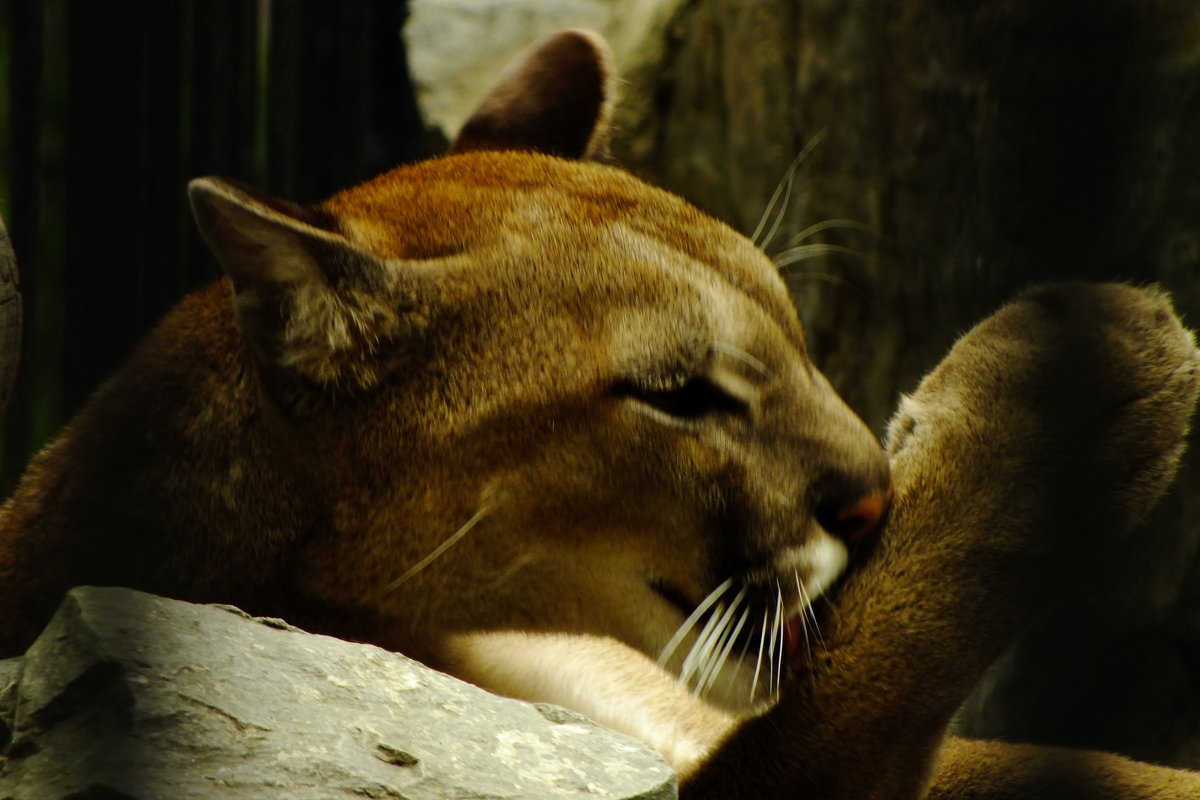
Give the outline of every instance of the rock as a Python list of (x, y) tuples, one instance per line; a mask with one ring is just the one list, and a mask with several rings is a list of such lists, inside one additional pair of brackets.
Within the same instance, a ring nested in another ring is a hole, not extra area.
[(675, 798), (677, 781), (664, 760), (643, 745), (563, 709), (500, 698), (381, 649), (301, 632), (276, 620), (257, 620), (229, 607), (194, 605), (127, 590), (84, 587), (72, 590), (45, 631), (23, 658), (0, 663), (0, 797), (33, 800), (64, 798), (187, 799), (194, 798), (450, 798)]
[(619, 75), (623, 79), (621, 103), (617, 110), (617, 130), (627, 115), (640, 115), (649, 99), (641, 95), (641, 76), (658, 65), (662, 55), (667, 27), (684, 0), (410, 0), (410, 11), (404, 34), (411, 76), (423, 117), (436, 138), (452, 139), (506, 64), (518, 53), (539, 38), (567, 27), (582, 27), (600, 32), (611, 43)]

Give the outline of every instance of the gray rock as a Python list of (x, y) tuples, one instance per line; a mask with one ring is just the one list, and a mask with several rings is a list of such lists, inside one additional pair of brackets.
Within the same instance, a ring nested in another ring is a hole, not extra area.
[(378, 648), (305, 633), (273, 620), (256, 620), (227, 607), (193, 605), (128, 590), (84, 587), (71, 591), (47, 629), (22, 659), (0, 663), (0, 761), (0, 797), (39, 800), (43, 798), (297, 798), (662, 798), (676, 797), (676, 778), (659, 756), (641, 744), (556, 707), (540, 707), (498, 697)]

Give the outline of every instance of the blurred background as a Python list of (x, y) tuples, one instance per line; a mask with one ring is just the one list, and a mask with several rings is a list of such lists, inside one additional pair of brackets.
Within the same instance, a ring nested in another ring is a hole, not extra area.
[(19, 263), (26, 320), (22, 362), (4, 430), (3, 473), (9, 489), (30, 454), (53, 434), (127, 354), (136, 339), (187, 291), (217, 278), (218, 271), (192, 226), (184, 190), (188, 178), (215, 173), (264, 186), (283, 196), (309, 202), (428, 152), (409, 84), (400, 32), (406, 8), (399, 2), (332, 3), (303, 0), (139, 0), (119, 6), (85, 0), (0, 0), (5, 98), (0, 107), (0, 143), (5, 151), (0, 177), (0, 204)]
[[(623, 78), (613, 156), (629, 169), (680, 194), (748, 234), (758, 231), (793, 289), (818, 364), (872, 427), (880, 432), (897, 400), (969, 325), (1027, 284), (1066, 278), (1162, 283), (1188, 323), (1200, 327), (1200, 5), (1191, 0), (892, 0), (389, 0), (132, 0), (119, 4), (64, 0), (0, 0), (0, 205), (19, 263), (25, 317), (20, 372), (7, 413), (1, 462), (8, 488), (34, 450), (63, 424), (157, 318), (182, 294), (218, 275), (191, 225), (183, 185), (193, 175), (218, 174), (246, 180), (292, 200), (309, 203), (398, 164), (436, 154), (510, 56), (542, 34), (570, 25), (599, 29), (611, 40)], [(960, 715), (965, 733), (1111, 749), (1147, 759), (1200, 768), (1200, 457), (1195, 440), (1177, 485), (1105, 586), (1050, 611), (998, 664)]]

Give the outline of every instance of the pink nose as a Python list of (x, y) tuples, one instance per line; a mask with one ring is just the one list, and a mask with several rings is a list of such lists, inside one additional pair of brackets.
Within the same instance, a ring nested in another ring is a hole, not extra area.
[(819, 515), (821, 523), (829, 532), (842, 539), (850, 546), (857, 545), (879, 529), (891, 503), (892, 494), (890, 490), (878, 491), (863, 496), (851, 504), (839, 508), (829, 509), (826, 513)]

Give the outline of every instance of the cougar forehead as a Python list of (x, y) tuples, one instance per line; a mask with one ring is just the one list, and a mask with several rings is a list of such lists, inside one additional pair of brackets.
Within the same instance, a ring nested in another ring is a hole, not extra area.
[[(381, 258), (434, 259), (470, 252), (481, 257), (471, 260), (486, 280), (503, 282), (508, 276), (496, 272), (504, 266), (511, 271), (542, 269), (539, 280), (579, 286), (607, 284), (611, 292), (624, 281), (626, 288), (666, 291), (696, 271), (709, 272), (729, 289), (748, 296), (799, 342), (800, 328), (785, 288), (772, 263), (745, 238), (671, 194), (652, 187), (618, 169), (597, 163), (569, 161), (545, 155), (484, 152), (468, 153), (400, 168), (331, 198), (322, 205), (345, 234)], [(520, 253), (530, 258), (507, 265), (486, 260), (499, 252)], [(598, 270), (598, 261), (611, 254), (620, 254)]]
[[(772, 364), (771, 372), (781, 376), (807, 367), (801, 328), (784, 286), (771, 262), (745, 238), (667, 192), (655, 189), (616, 168), (531, 154), (473, 152), (401, 168), (331, 198), (321, 207), (347, 237), (382, 260), (399, 261), (409, 273), (414, 264), (427, 273), (439, 307), (431, 315), (446, 322), (432, 338), (459, 343), (438, 351), (457, 366), (439, 371), (450, 381), (466, 384), (441, 394), (449, 398), (472, 398), (445, 420), (455, 427), (520, 407), (562, 415), (561, 403), (570, 396), (597, 395), (605, 381), (642, 374), (679, 375), (704, 371), (714, 348), (723, 347)], [(486, 357), (487, 370), (469, 361)]]

